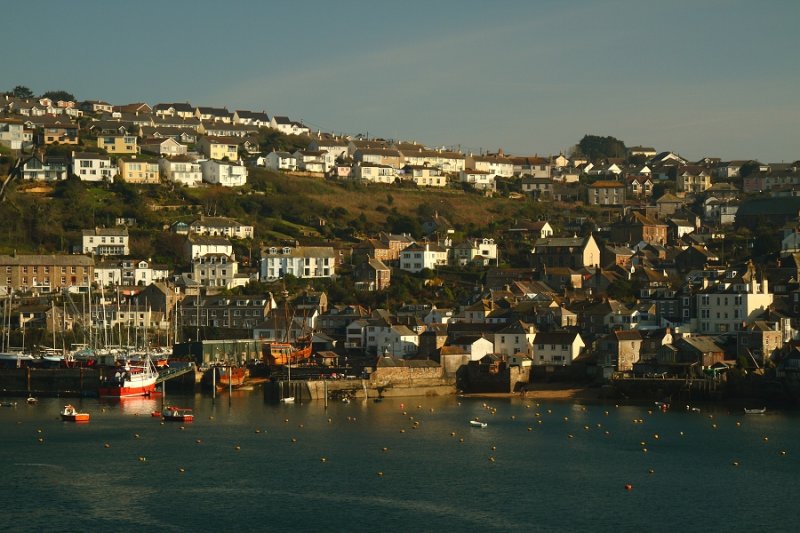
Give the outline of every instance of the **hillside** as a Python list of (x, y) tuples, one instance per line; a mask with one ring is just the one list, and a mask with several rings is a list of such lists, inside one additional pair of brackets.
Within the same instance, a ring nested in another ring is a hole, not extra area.
[(137, 222), (130, 228), (132, 254), (174, 265), (179, 238), (164, 229), (176, 221), (189, 221), (200, 214), (232, 217), (254, 225), (258, 242), (250, 244), (255, 253), (260, 242), (297, 241), (304, 243), (337, 240), (352, 242), (381, 230), (408, 233), (421, 237), (423, 223), (437, 214), (447, 219), (460, 236), (490, 236), (518, 220), (545, 217), (561, 212), (565, 206), (504, 197), (489, 198), (473, 192), (425, 190), (394, 185), (357, 185), (306, 177), (290, 176), (252, 168), (248, 185), (239, 189), (208, 187), (190, 189), (168, 185), (136, 186), (123, 183), (91, 184), (72, 179), (53, 184), (15, 183), (0, 208), (0, 253), (20, 252), (35, 253), (70, 252), (73, 245), (79, 244), (80, 230), (97, 226), (113, 226), (118, 217), (133, 218)]

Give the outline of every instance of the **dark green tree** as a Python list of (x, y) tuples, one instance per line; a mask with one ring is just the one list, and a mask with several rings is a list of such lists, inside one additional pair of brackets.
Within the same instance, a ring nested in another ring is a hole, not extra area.
[(585, 135), (578, 145), (579, 152), (591, 160), (595, 160), (609, 158), (624, 158), (626, 155), (626, 149), (625, 145), (622, 141), (610, 136), (605, 137), (593, 135)]
[(42, 97), (49, 98), (54, 101), (75, 101), (75, 97), (70, 93), (66, 91), (60, 90), (54, 90), (52, 91), (48, 91), (43, 94)]
[(34, 94), (28, 87), (24, 86), (17, 86), (11, 91), (11, 95), (17, 98), (33, 98)]

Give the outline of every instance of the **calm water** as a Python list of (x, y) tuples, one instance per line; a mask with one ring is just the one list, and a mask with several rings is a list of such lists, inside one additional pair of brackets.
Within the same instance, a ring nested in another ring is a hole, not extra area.
[[(57, 416), (64, 400), (44, 399), (36, 406), (0, 407), (3, 450), (0, 531), (229, 531), (236, 530), (349, 531), (654, 531), (797, 531), (798, 521), (791, 510), (800, 484), (800, 416), (795, 412), (743, 416), (722, 410), (651, 412), (645, 406), (585, 405), (515, 399), (415, 398), (362, 403), (276, 405), (266, 403), (258, 390), (210, 399), (206, 396), (170, 396), (171, 403), (195, 408), (195, 423), (163, 423), (149, 415), (161, 400), (84, 401), (79, 405), (93, 416), (89, 425), (62, 423)], [(490, 423), (486, 429), (470, 428), (468, 421), (476, 416)]]

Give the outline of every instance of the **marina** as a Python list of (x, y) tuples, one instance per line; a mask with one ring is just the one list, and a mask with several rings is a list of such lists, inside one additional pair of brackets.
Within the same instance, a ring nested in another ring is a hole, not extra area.
[[(679, 409), (662, 410), (650, 404), (583, 403), (522, 398), (439, 397), (332, 402), (310, 401), (287, 404), (273, 401), (258, 388), (213, 399), (205, 394), (171, 394), (170, 401), (193, 411), (193, 424), (165, 424), (150, 414), (161, 409), (160, 398), (84, 399), (74, 404), (75, 408), (92, 414), (91, 424), (68, 424), (55, 415), (64, 404), (48, 397), (31, 406), (22, 400), (0, 411), (9, 463), (5, 469), (4, 494), (18, 502), (4, 513), (4, 524), (25, 524), (16, 530), (36, 529), (141, 531), (143, 526), (169, 531), (226, 529), (234, 517), (238, 526), (249, 529), (336, 530), (433, 530), (446, 527), (469, 531), (660, 531), (695, 530), (707, 526), (707, 521), (686, 509), (707, 502), (710, 494), (724, 495), (725, 511), (714, 518), (714, 529), (730, 531), (794, 531), (793, 518), (774, 510), (800, 467), (800, 413), (770, 410), (762, 416), (745, 416), (744, 411), (703, 404), (701, 413)], [(113, 501), (142, 510), (137, 514), (121, 513)], [(476, 431), (466, 421), (487, 421), (487, 426)], [(520, 493), (537, 496), (520, 506)], [(174, 508), (161, 505), (166, 497)]]

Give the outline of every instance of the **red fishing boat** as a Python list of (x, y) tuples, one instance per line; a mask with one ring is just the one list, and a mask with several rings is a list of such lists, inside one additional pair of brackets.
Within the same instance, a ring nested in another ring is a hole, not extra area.
[(115, 374), (106, 379), (99, 389), (99, 393), (100, 397), (108, 397), (117, 398), (139, 396), (148, 396), (155, 391), (158, 373), (151, 359), (148, 356), (144, 361), (138, 362), (126, 361), (124, 366), (117, 367)]

